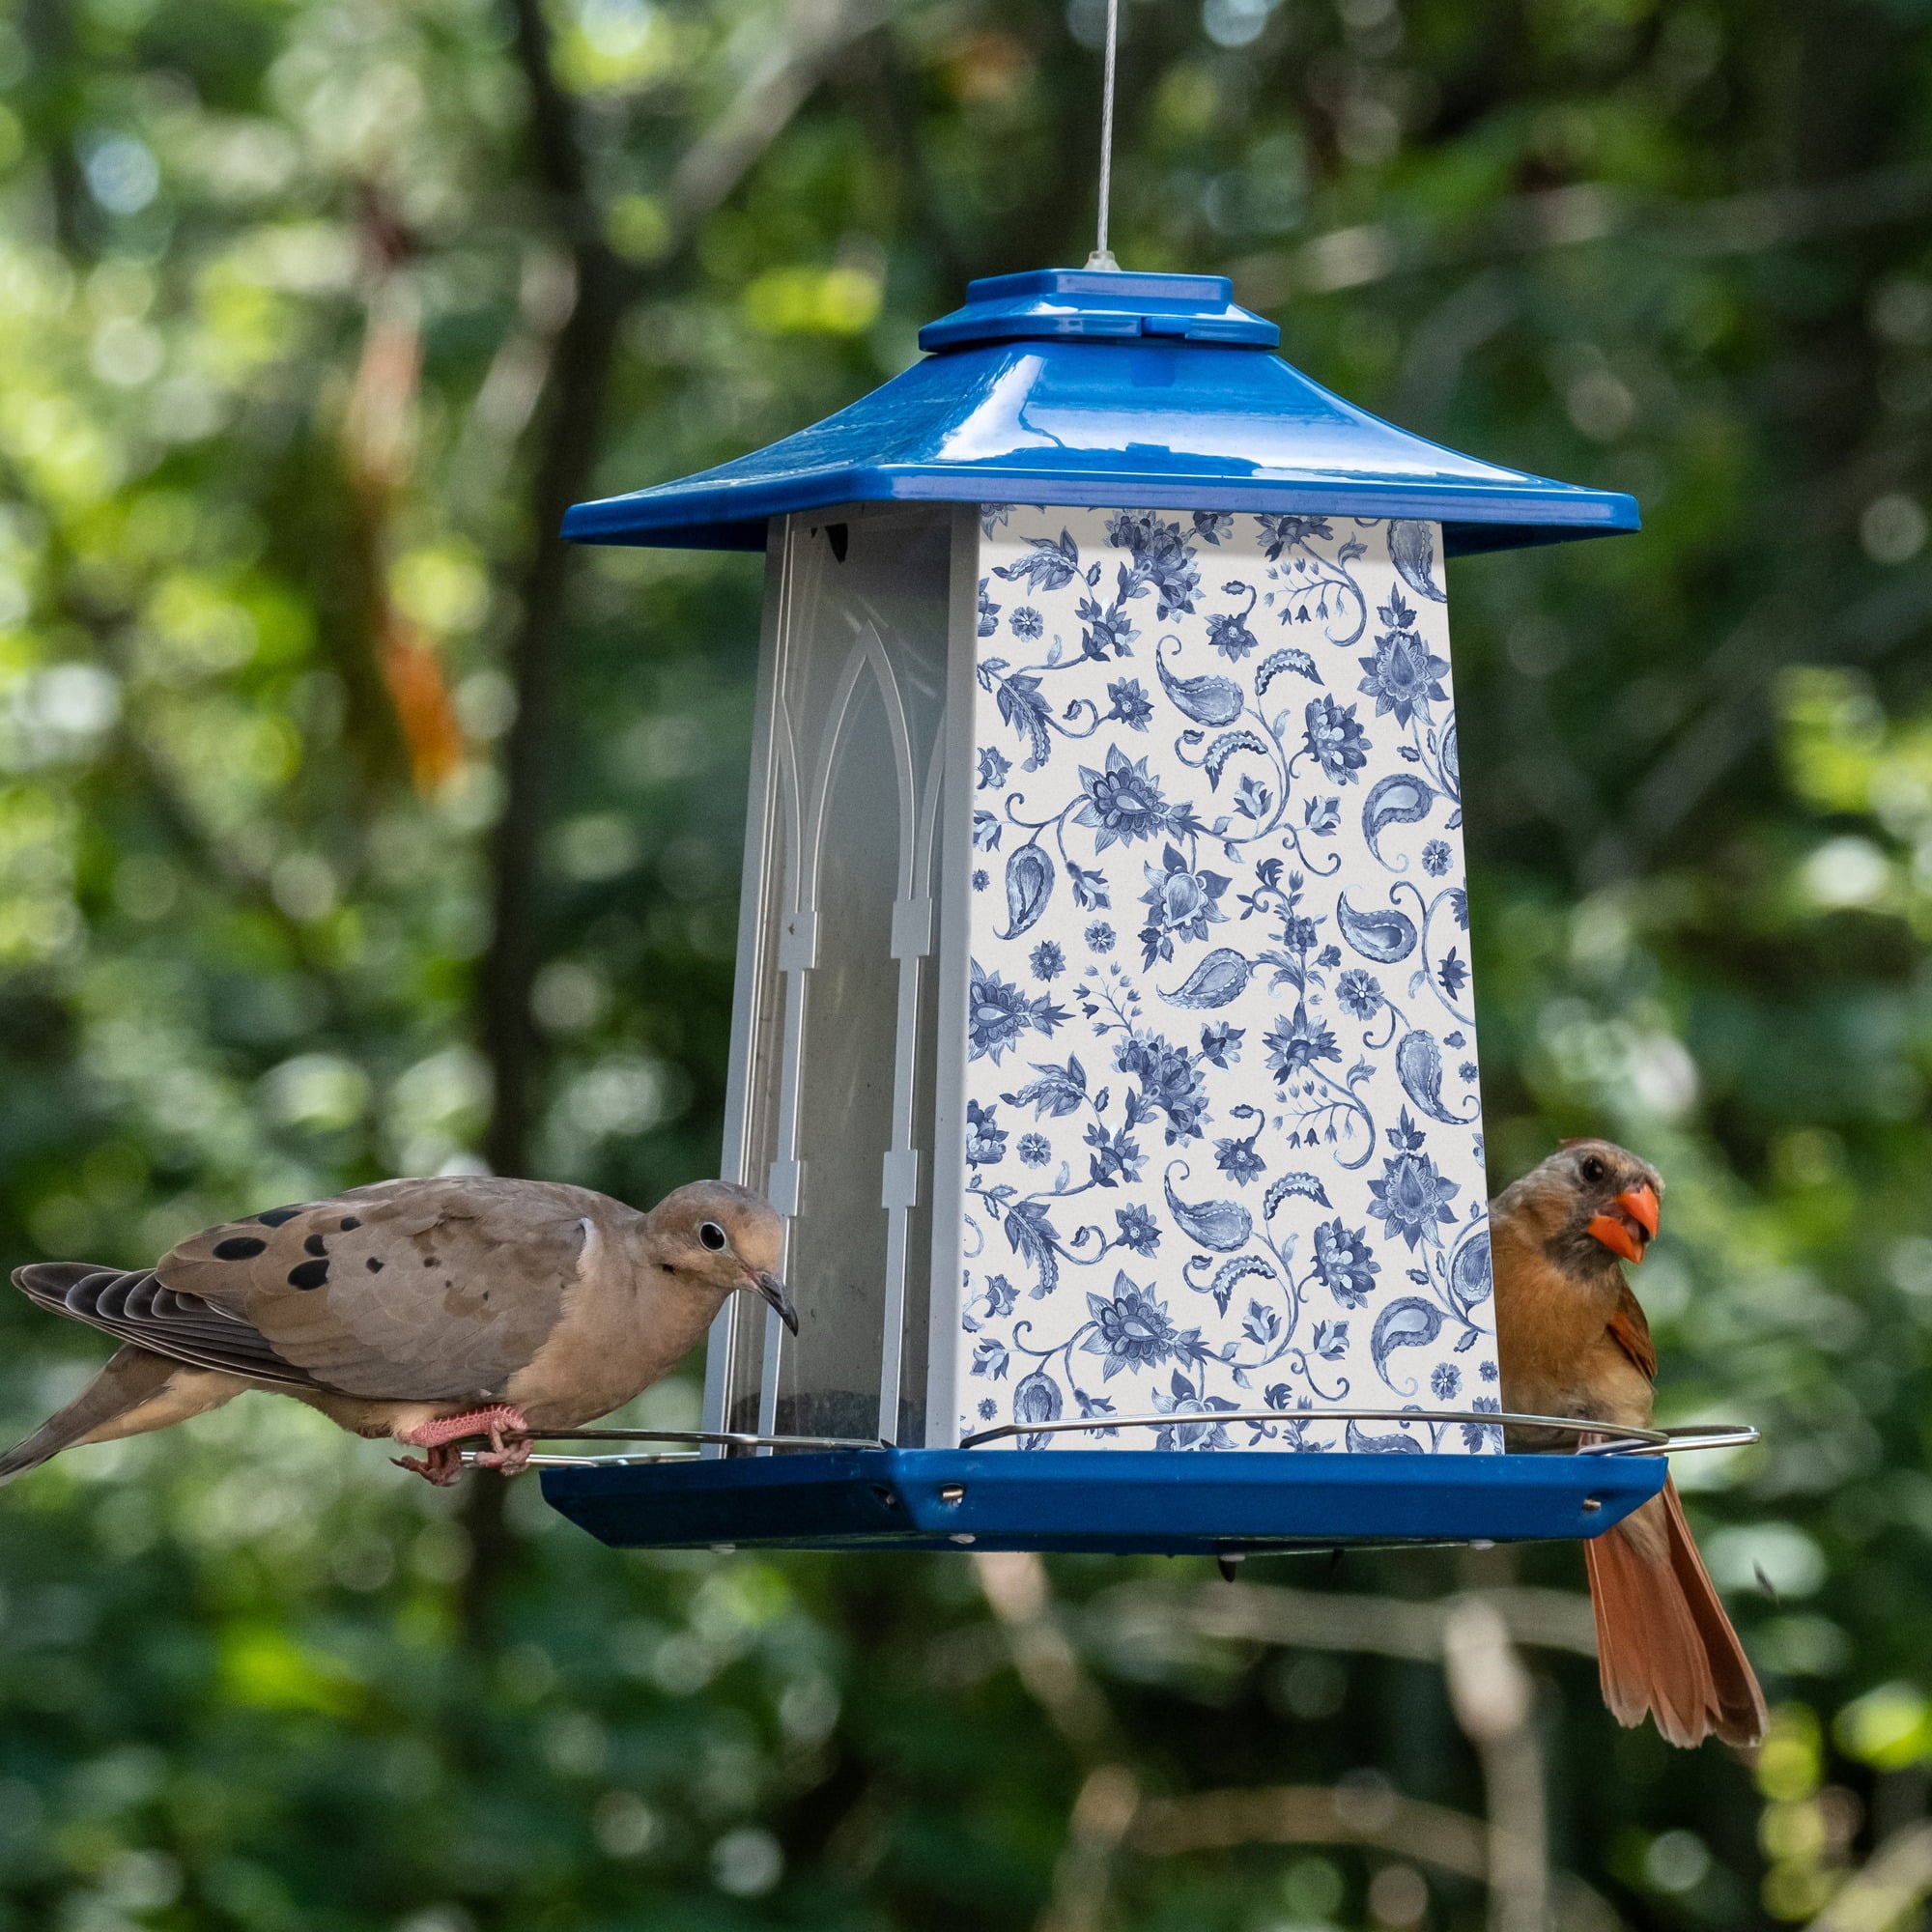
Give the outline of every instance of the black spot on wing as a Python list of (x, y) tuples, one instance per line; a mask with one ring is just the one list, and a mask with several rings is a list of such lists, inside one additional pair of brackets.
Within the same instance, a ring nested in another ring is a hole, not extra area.
[(254, 1217), (259, 1223), (273, 1228), (279, 1227), (301, 1213), (304, 1209), (299, 1206), (284, 1206), (264, 1212)]
[(425, 1257), (423, 1263), (424, 1267), (432, 1269), (439, 1268), (441, 1264), (439, 1257), (431, 1255)]
[(327, 1250), (324, 1236), (318, 1233), (313, 1233), (305, 1238), (303, 1245), (304, 1252), (313, 1257), (327, 1257)]
[(227, 1237), (215, 1245), (212, 1252), (215, 1260), (232, 1261), (252, 1259), (264, 1252), (267, 1242), (262, 1238), (244, 1236)]
[(359, 1217), (353, 1215), (343, 1216), (339, 1223), (339, 1230), (344, 1233), (355, 1231), (361, 1224)]
[(372, 1256), (368, 1258), (365, 1264), (367, 1270), (372, 1273), (378, 1273), (382, 1271), (384, 1264), (381, 1259)]
[(327, 1258), (303, 1263), (291, 1269), (287, 1277), (289, 1284), (298, 1290), (312, 1290), (322, 1287), (328, 1279), (329, 1264)]

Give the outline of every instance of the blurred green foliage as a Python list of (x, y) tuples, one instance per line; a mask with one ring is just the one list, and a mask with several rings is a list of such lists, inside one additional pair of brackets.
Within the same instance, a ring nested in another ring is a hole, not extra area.
[[(613, 550), (558, 557), (558, 501), (687, 472), (807, 424), (899, 369), (969, 274), (1085, 259), (1091, 218), (1100, 0), (11, 0), (0, 41), (0, 1250), (135, 1264), (210, 1220), (350, 1182), (496, 1159), (646, 1201), (716, 1161), (758, 579), (755, 559)], [(1734, 1413), (1765, 1429), (1761, 1451), (1684, 1470), (1708, 1550), (1780, 1714), (1756, 1769), (1613, 1730), (1583, 1658), (1535, 1650), (1552, 1818), (1563, 1923), (1727, 1927), (1810, 1918), (1852, 1865), (1925, 1818), (1932, 1749), (1932, 661), (1926, 471), (1932, 407), (1932, 8), (1914, 0), (1126, 0), (1114, 245), (1131, 266), (1228, 270), (1313, 374), (1414, 429), (1496, 459), (1640, 495), (1642, 537), (1463, 562), (1452, 571), (1493, 1179), (1582, 1129), (1627, 1138), (1670, 1177), (1665, 1236), (1639, 1282), (1662, 1346), (1665, 1420)], [(1098, 1729), (1047, 1725), (967, 1559), (621, 1557), (553, 1519), (530, 1483), (452, 1505), (294, 1405), (254, 1398), (180, 1432), (66, 1457), (0, 1501), (0, 1927), (455, 1931), (1042, 1923), (1095, 1739), (1151, 1794), (1343, 1781), (1480, 1815), (1484, 1784), (1434, 1664), (1211, 1637), (1121, 1641), (1102, 1592), (1178, 1567), (1068, 1561), (1052, 1572)], [(1262, 1845), (1162, 1857), (1123, 1846), (1094, 1922), (1208, 1932), (1416, 1921), (1385, 1852)], [(1509, 1577), (1577, 1589), (1574, 1550), (1250, 1569), (1417, 1601)], [(24, 1432), (104, 1350), (18, 1304), (1, 1309), (0, 1409)], [(1431, 1868), (1428, 1923), (1477, 1924), (1480, 1888)], [(649, 1398), (655, 1417), (695, 1412), (688, 1379)]]

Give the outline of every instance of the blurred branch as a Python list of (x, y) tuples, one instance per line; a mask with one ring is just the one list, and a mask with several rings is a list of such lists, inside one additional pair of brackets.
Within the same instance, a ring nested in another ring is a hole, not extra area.
[(1487, 1880), (1490, 1833), (1482, 1820), (1400, 1795), (1378, 1782), (1357, 1786), (1284, 1786), (1211, 1791), (1176, 1799), (1148, 1799), (1138, 1806), (1128, 1836), (1133, 1850), (1159, 1857), (1230, 1849), (1248, 1843), (1355, 1845), (1399, 1855), (1481, 1883)]
[(1389, 412), (1393, 420), (1430, 422), (1440, 418), (1459, 384), (1468, 358), (1518, 320), (1520, 298), (1502, 270), (1489, 266), (1462, 283), (1412, 327)]
[(1100, 1748), (1108, 1724), (1105, 1703), (1057, 1620), (1044, 1565), (1037, 1556), (1024, 1551), (979, 1554), (972, 1559), (980, 1588), (1001, 1626), (1015, 1669), (1024, 1686), (1065, 1742), (1077, 1752), (1089, 1756)]
[(1634, 239), (1648, 252), (1700, 259), (1758, 252), (1864, 229), (1918, 220), (1932, 208), (1932, 167), (1913, 164), (1880, 169), (1811, 186), (1795, 186), (1691, 203), (1637, 197), (1610, 184), (1586, 183), (1504, 201), (1481, 222), (1449, 238), (1406, 236), (1386, 223), (1362, 224), (1313, 237), (1293, 249), (1252, 255), (1230, 265), (1239, 300), (1252, 306), (1279, 307), (1295, 295), (1334, 293), (1411, 274), (1484, 264), (1608, 241)]
[(1005, 1551), (975, 1556), (975, 1575), (1001, 1627), (1020, 1681), (1086, 1768), (1069, 1818), (1067, 1837), (1056, 1865), (1050, 1901), (1038, 1923), (1040, 1932), (1095, 1932), (1103, 1923), (1113, 1860), (1137, 1812), (1138, 1781), (1131, 1767), (1115, 1759), (1109, 1748), (1110, 1719), (1105, 1702), (1057, 1619), (1045, 1566), (1036, 1553)]
[(898, 42), (890, 34), (867, 39), (841, 79), (848, 109), (869, 129), (880, 152), (891, 156), (909, 190), (910, 205), (920, 211), (920, 240), (931, 258), (933, 276), (943, 288), (959, 289), (980, 270), (958, 236), (956, 214), (938, 178), (919, 121), (920, 79), (908, 64)]
[[(147, 728), (131, 704), (116, 724), (98, 767), (100, 783), (110, 787), (126, 782), (137, 788), (165, 842), (197, 875), (213, 882), (272, 923), (306, 970), (318, 963), (312, 931), (283, 909), (274, 896), (270, 867), (207, 824), (184, 795), (182, 780), (166, 754), (161, 734)], [(124, 691), (133, 691), (136, 685), (126, 628), (87, 598), (73, 595), (70, 583), (59, 601), (60, 613), (86, 631), (101, 662), (112, 668)]]
[(473, 521), (483, 521), (502, 494), (504, 473), (546, 391), (558, 333), (575, 301), (575, 276), (569, 254), (550, 238), (530, 238), (526, 243), (519, 294), (517, 326), (505, 334), (475, 392), (448, 469), (451, 502), (465, 506)]
[[(1517, 1654), (1517, 1642), (1595, 1656), (1594, 1623), (1586, 1597), (1561, 1592), (1511, 1587), (1438, 1604), (1251, 1585), (1169, 1588), (1133, 1584), (1100, 1594), (1088, 1612), (1112, 1641), (1142, 1651), (1173, 1634), (1376, 1654), (1443, 1664), (1455, 1716), (1482, 1760), (1488, 1798), (1488, 1826), (1382, 1792), (1288, 1790), (1145, 1804), (1136, 1815), (1133, 1837), (1147, 1850), (1194, 1849), (1250, 1839), (1357, 1838), (1388, 1848), (1490, 1882), (1492, 1932), (1543, 1932), (1550, 1918), (1544, 1768), (1534, 1725), (1533, 1686)], [(1395, 1825), (1393, 1806), (1418, 1814)]]
[(1822, 1912), (1810, 1922), (1806, 1932), (1882, 1932), (1898, 1925), (1932, 1892), (1932, 1823), (1918, 1822), (1898, 1832), (1879, 1847), (1869, 1861), (1841, 1887)]
[(835, 58), (855, 40), (888, 21), (893, 12), (893, 0), (793, 0), (789, 13), (793, 37), (746, 81), (734, 99), (685, 153), (673, 174), (665, 201), (676, 245), (682, 248), (696, 225), (724, 202), (781, 133), (822, 78)]
[[(1932, 168), (1914, 162), (1841, 175), (1836, 179), (1693, 203), (1637, 196), (1607, 183), (1585, 183), (1505, 201), (1480, 220), (1458, 229), (1407, 233), (1386, 223), (1358, 224), (1313, 237), (1293, 249), (1253, 255), (1230, 266), (1240, 300), (1262, 308), (1279, 307), (1294, 295), (1334, 293), (1418, 274), (1480, 271), (1415, 331), (1393, 413), (1426, 419), (1443, 408), (1467, 352), (1508, 320), (1507, 296), (1489, 280), (1502, 263), (1590, 244), (1624, 243), (1689, 261), (1752, 254), (1923, 219), (1932, 207)], [(1585, 810), (1580, 801), (1548, 814), (1555, 823), (1596, 823), (1604, 828), (1580, 863), (1581, 876), (1591, 884), (1637, 871), (1762, 741), (1773, 724), (1768, 690), (1780, 668), (1799, 661), (1868, 661), (1918, 635), (1932, 605), (1932, 576), (1889, 587), (1826, 628), (1794, 613), (1787, 585), (1760, 603), (1702, 667), (1701, 681), (1712, 696), (1640, 774), (1620, 815)], [(1816, 488), (1790, 521), (1817, 528)], [(1865, 480), (1861, 501), (1892, 485)]]
[(1516, 1652), (1503, 1619), (1492, 1602), (1482, 1597), (1464, 1597), (1451, 1602), (1444, 1625), (1444, 1662), (1451, 1704), (1461, 1727), (1475, 1746), (1482, 1762), (1487, 1797), (1491, 1932), (1545, 1932), (1548, 1919), (1548, 1830), (1543, 1757), (1534, 1726), (1534, 1686)]
[(1108, 1762), (1093, 1766), (1082, 1782), (1069, 1817), (1067, 1838), (1055, 1868), (1050, 1904), (1038, 1921), (1039, 1932), (1097, 1932), (1106, 1923), (1106, 1909), (1114, 1861), (1138, 1810), (1139, 1789), (1135, 1772), (1123, 1762)]
[(1101, 1593), (1083, 1607), (1082, 1622), (1109, 1642), (1140, 1652), (1177, 1634), (1378, 1654), (1444, 1664), (1458, 1719), (1481, 1755), (1489, 1797), (1490, 1824), (1397, 1797), (1384, 1789), (1294, 1787), (1137, 1802), (1135, 1774), (1109, 1751), (1106, 1704), (1055, 1612), (1044, 1566), (1036, 1555), (987, 1553), (974, 1562), (1022, 1684), (1087, 1767), (1041, 1932), (1085, 1932), (1100, 1923), (1112, 1860), (1122, 1842), (1158, 1855), (1252, 1842), (1356, 1842), (1402, 1854), (1492, 1884), (1492, 1932), (1542, 1932), (1550, 1916), (1542, 1755), (1533, 1728), (1533, 1688), (1515, 1652), (1518, 1642), (1595, 1657), (1594, 1624), (1586, 1597), (1564, 1592), (1513, 1587), (1438, 1604), (1257, 1585), (1124, 1585)]
[(1700, 681), (1713, 697), (1648, 766), (1632, 788), (1621, 815), (1607, 823), (1581, 868), (1590, 884), (1638, 871), (1776, 725), (1770, 692), (1781, 672), (1796, 664), (1867, 664), (1918, 638), (1932, 612), (1932, 570), (1922, 568), (1861, 600), (1826, 627), (1800, 620), (1783, 593), (1763, 600), (1700, 667)]
[[(1177, 1799), (1147, 1799), (1138, 1807), (1126, 1837), (1129, 1848), (1146, 1856), (1164, 1857), (1231, 1850), (1249, 1844), (1345, 1846), (1381, 1852), (1480, 1883), (1490, 1883), (1496, 1833), (1492, 1825), (1446, 1807), (1401, 1796), (1380, 1779), (1329, 1786), (1295, 1785), (1209, 1791)], [(1566, 1872), (1556, 1877), (1556, 1923), (1605, 1932), (1622, 1924), (1617, 1913), (1599, 1892)]]
[[(1425, 1662), (1442, 1661), (1454, 1605), (1343, 1593), (1325, 1593), (1282, 1586), (1215, 1583), (1177, 1587), (1136, 1583), (1104, 1590), (1087, 1603), (1084, 1614), (1122, 1644), (1142, 1645), (1167, 1633), (1310, 1648), (1371, 1653)], [(1587, 1598), (1577, 1593), (1516, 1586), (1484, 1593), (1480, 1601), (1498, 1618), (1509, 1639), (1518, 1644), (1596, 1657), (1594, 1622)]]
[[(1384, 1853), (1490, 1885), (1496, 1831), (1481, 1819), (1417, 1799), (1406, 1799), (1378, 1779), (1336, 1785), (1264, 1785), (1244, 1791), (1199, 1791), (1183, 1799), (1142, 1799), (1125, 1837), (1128, 1848), (1151, 1859), (1171, 1859), (1202, 1851), (1233, 1851), (1241, 1845), (1346, 1845)], [(1607, 1899), (1569, 1871), (1555, 1879), (1555, 1923), (1595, 1932), (1613, 1932), (1623, 1922)], [(1831, 1927), (1827, 1932), (1879, 1932), (1862, 1924), (1854, 1928)]]

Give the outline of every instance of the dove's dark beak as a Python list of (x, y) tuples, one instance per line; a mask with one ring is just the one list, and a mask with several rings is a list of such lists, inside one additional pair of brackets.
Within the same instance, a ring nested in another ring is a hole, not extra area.
[(760, 1295), (770, 1305), (795, 1337), (799, 1329), (797, 1313), (784, 1284), (777, 1275), (769, 1271), (761, 1271), (753, 1276), (753, 1284)]

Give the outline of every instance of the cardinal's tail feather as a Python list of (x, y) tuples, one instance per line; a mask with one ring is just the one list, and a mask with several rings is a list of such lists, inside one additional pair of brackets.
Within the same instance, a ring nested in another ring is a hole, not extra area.
[(1671, 1568), (1701, 1636), (1717, 1697), (1714, 1731), (1725, 1744), (1751, 1749), (1761, 1743), (1768, 1726), (1768, 1714), (1761, 1687), (1705, 1567), (1689, 1527), (1674, 1482), (1666, 1481), (1662, 1498), (1667, 1522)]
[(1599, 1643), (1600, 1677), (1605, 1704), (1622, 1724), (1633, 1727), (1652, 1716), (1661, 1734), (1673, 1745), (1691, 1748), (1713, 1734), (1734, 1746), (1752, 1747), (1763, 1737), (1766, 1711), (1754, 1675), (1697, 1553), (1672, 1484), (1639, 1514), (1643, 1520), (1617, 1526), (1585, 1544), (1585, 1557)]
[(1716, 1696), (1700, 1636), (1670, 1568), (1647, 1559), (1619, 1526), (1585, 1544), (1585, 1558), (1598, 1637), (1600, 1677), (1605, 1703), (1620, 1723), (1633, 1728), (1653, 1715), (1660, 1732), (1674, 1745), (1691, 1747), (1709, 1732), (1707, 1716)]
[(0, 1458), (0, 1486), (49, 1460), (59, 1452), (87, 1438), (93, 1432), (143, 1406), (164, 1388), (181, 1365), (165, 1357), (128, 1344), (118, 1350), (76, 1398)]

